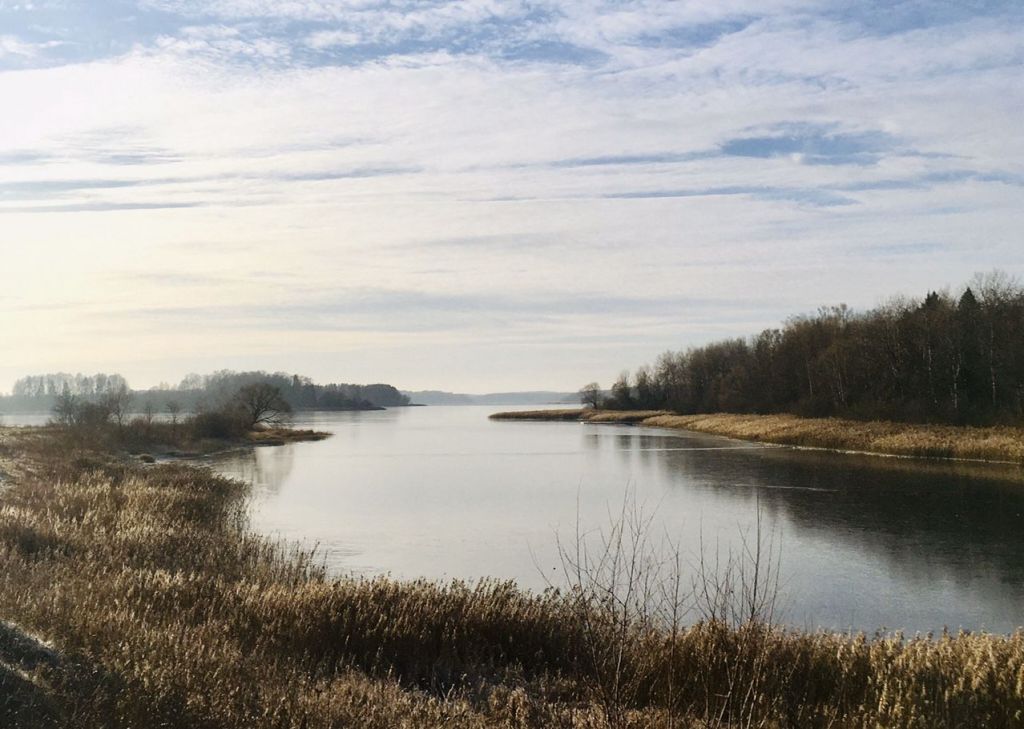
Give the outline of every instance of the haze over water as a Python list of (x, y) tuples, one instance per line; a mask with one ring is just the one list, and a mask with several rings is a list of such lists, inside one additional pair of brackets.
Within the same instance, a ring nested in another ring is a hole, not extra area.
[(619, 511), (628, 492), (653, 518), (651, 532), (656, 542), (666, 533), (681, 547), (691, 571), (703, 546), (707, 556), (741, 549), (743, 535), (750, 541), (760, 508), (764, 533), (781, 552), (781, 606), (785, 622), (796, 627), (917, 632), (964, 629), (1007, 632), (1019, 626), (1024, 587), (1024, 491), (997, 478), (999, 467), (977, 469), (776, 448), (684, 432), (609, 425), (488, 421), (488, 407), (431, 407), (355, 413), (302, 413), (295, 425), (333, 432), (331, 439), (232, 454), (214, 460), (217, 471), (253, 481), (252, 525), (262, 532), (315, 545), (334, 573), (387, 574), (402, 578), (508, 578), (534, 590), (559, 581), (557, 536), (573, 542), (577, 515), (584, 529), (607, 527), (609, 511)]

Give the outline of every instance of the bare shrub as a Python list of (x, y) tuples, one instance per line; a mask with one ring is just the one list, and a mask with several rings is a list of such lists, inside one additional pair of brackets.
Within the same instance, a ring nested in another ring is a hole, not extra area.
[[(591, 694), (601, 707), (608, 725), (621, 726), (629, 709), (654, 702), (664, 707), (670, 727), (677, 721), (682, 707), (691, 704), (695, 694), (703, 698), (703, 713), (710, 726), (750, 725), (751, 717), (771, 715), (762, 686), (769, 655), (765, 638), (774, 632), (779, 585), (779, 554), (773, 540), (764, 533), (759, 503), (754, 528), (740, 533), (740, 548), (706, 553), (703, 540), (689, 581), (685, 580), (685, 557), (669, 534), (655, 540), (651, 532), (654, 514), (637, 501), (635, 493), (628, 489), (617, 512), (609, 512), (607, 525), (585, 531), (578, 510), (574, 538), (567, 543), (558, 536), (558, 551), (567, 594), (583, 636), (583, 651)], [(685, 657), (684, 645), (696, 635), (712, 643), (729, 643)], [(697, 672), (683, 669), (697, 657)]]

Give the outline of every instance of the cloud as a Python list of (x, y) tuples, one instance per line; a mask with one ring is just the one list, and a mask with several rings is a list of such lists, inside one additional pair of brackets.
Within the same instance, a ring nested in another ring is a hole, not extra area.
[(279, 172), (268, 175), (270, 179), (285, 181), (323, 181), (353, 179), (359, 179), (409, 174), (414, 174), (423, 170), (417, 167), (396, 167), (378, 167), (358, 168), (343, 170), (330, 170), (307, 172)]
[(50, 161), (54, 158), (48, 153), (25, 150), (15, 150), (0, 154), (0, 165), (6, 165), (10, 166), (19, 165), (34, 165)]
[(354, 46), (363, 43), (363, 36), (353, 31), (343, 30), (322, 30), (310, 34), (307, 38), (307, 42), (309, 46), (317, 50), (322, 50), (332, 48), (339, 46)]
[[(0, 212), (72, 212), (110, 210), (189, 208), (200, 206), (236, 206), (252, 204), (253, 200), (265, 202), (268, 190), (281, 192), (304, 183), (322, 182), (356, 181), (418, 173), (418, 168), (402, 167), (356, 168), (301, 171), (283, 170), (266, 170), (243, 173), (222, 173), (190, 176), (122, 178), (85, 177), (76, 179), (55, 178), (15, 180), (0, 182)], [(126, 199), (133, 191), (160, 188), (160, 194), (191, 198), (186, 200), (137, 200)], [(60, 200), (73, 200), (78, 198), (78, 202), (36, 206), (3, 206), (3, 203)], [(104, 160), (107, 165), (120, 166), (126, 163), (119, 160)], [(239, 183), (246, 187), (244, 197), (239, 197)], [(106, 199), (98, 199), (97, 195), (117, 195)], [(150, 162), (135, 162), (131, 164), (162, 164)], [(197, 192), (202, 194), (203, 200), (195, 200)]]
[(173, 182), (173, 178), (120, 179), (85, 178), (81, 179), (46, 179), (0, 182), (0, 200), (12, 198), (30, 197), (82, 190), (114, 189), (165, 184)]
[(195, 202), (153, 201), (155, 202), (90, 202), (25, 206), (0, 206), (0, 215), (9, 214), (26, 214), (31, 213), (40, 214), (94, 212), (140, 211), (184, 209), (199, 207), (204, 203)]
[(673, 198), (732, 196), (749, 196), (768, 200), (793, 202), (821, 207), (843, 206), (856, 204), (855, 200), (841, 195), (813, 189), (788, 189), (784, 188), (735, 186), (734, 187), (703, 188), (684, 190), (656, 190), (621, 192), (608, 194), (606, 197), (613, 199)]
[(174, 288), (179, 289), (185, 287), (206, 287), (223, 285), (232, 281), (227, 277), (198, 273), (170, 272), (158, 272), (146, 271), (127, 274), (111, 274), (108, 278), (117, 284), (140, 284)]
[[(20, 303), (89, 302), (59, 315), (39, 307), (0, 323), (0, 338), (18, 353), (95, 352), (107, 361), (136, 357), (139, 343), (117, 333), (126, 304), (115, 288), (95, 285), (128, 259), (136, 264), (123, 286), (145, 286), (153, 318), (152, 350), (198, 351), (205, 327), (217, 328), (211, 343), (239, 356), (280, 348), (341, 350), (398, 335), (436, 352), (508, 328), (504, 342), (576, 342), (585, 328), (631, 347), (601, 351), (613, 374), (662, 350), (775, 324), (782, 316), (835, 300), (866, 307), (897, 289), (912, 293), (961, 280), (966, 269), (1001, 267), (1024, 273), (1019, 195), (1024, 179), (1024, 138), (1019, 133), (1024, 10), (1017, 2), (948, 3), (739, 0), (717, 3), (598, 0), (396, 0), (105, 0), (77, 3), (0, 3), (0, 96), (11, 113), (0, 115), (0, 215), (4, 214), (4, 291)], [(591, 353), (568, 347), (533, 367), (575, 387), (580, 368), (599, 367)], [(85, 311), (110, 324), (103, 338), (77, 328)], [(522, 353), (496, 346), (481, 361), (500, 357), (526, 371)]]
[(11, 56), (21, 56), (30, 58), (36, 55), (41, 48), (40, 44), (35, 44), (24, 41), (12, 35), (0, 35), (0, 58)]
[[(736, 302), (680, 296), (652, 297), (610, 296), (600, 293), (578, 294), (571, 296), (548, 293), (528, 296), (492, 293), (448, 293), (413, 290), (396, 290), (364, 288), (334, 294), (318, 301), (279, 305), (145, 307), (120, 311), (117, 317), (150, 326), (154, 323), (209, 328), (248, 326), (261, 330), (316, 331), (381, 331), (415, 332), (489, 328), (496, 321), (520, 324), (541, 318), (571, 329), (574, 322), (612, 317), (649, 317), (699, 315), (702, 311), (727, 309), (744, 312), (759, 304), (755, 302)], [(195, 280), (190, 276), (180, 281), (171, 276), (158, 274), (141, 280), (161, 285), (192, 285), (208, 282), (202, 277)]]
[(713, 152), (660, 152), (644, 154), (625, 154), (590, 157), (571, 158), (552, 161), (545, 163), (552, 167), (562, 167), (566, 168), (600, 166), (627, 165), (650, 165), (673, 164), (703, 159), (714, 156)]
[(896, 243), (868, 246), (864, 249), (866, 250), (880, 254), (917, 256), (923, 254), (937, 254), (946, 250), (950, 247), (944, 244), (932, 242), (915, 242), (913, 243)]
[(877, 179), (864, 181), (844, 183), (831, 187), (835, 190), (851, 192), (864, 191), (909, 190), (924, 190), (946, 185), (968, 182), (975, 182), (999, 184), (1014, 186), (1024, 186), (1024, 175), (997, 171), (987, 172), (954, 169), (938, 172), (932, 172), (900, 179)]

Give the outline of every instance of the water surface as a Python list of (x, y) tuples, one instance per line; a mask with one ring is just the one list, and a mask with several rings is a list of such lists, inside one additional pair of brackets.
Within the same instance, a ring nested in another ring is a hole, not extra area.
[(963, 467), (777, 448), (679, 431), (592, 424), (488, 421), (489, 407), (428, 407), (357, 413), (304, 413), (295, 425), (331, 431), (332, 439), (256, 450), (215, 459), (216, 470), (253, 482), (252, 517), (256, 530), (316, 546), (335, 573), (388, 574), (403, 578), (512, 578), (530, 589), (541, 589), (560, 574), (556, 536), (572, 541), (578, 516), (585, 528), (607, 525), (609, 511), (619, 510), (628, 491), (653, 516), (651, 532), (670, 535), (693, 564), (700, 552), (739, 550), (743, 534), (749, 540), (760, 511), (763, 530), (781, 550), (781, 602), (786, 622), (797, 627), (922, 632), (961, 628), (1006, 632), (1024, 624), (1024, 484), (999, 480), (1018, 471)]

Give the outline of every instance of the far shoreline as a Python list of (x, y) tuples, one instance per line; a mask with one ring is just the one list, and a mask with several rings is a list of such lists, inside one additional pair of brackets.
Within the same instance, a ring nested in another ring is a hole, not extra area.
[(577, 408), (502, 412), (491, 414), (490, 419), (508, 421), (547, 421), (619, 424), (685, 430), (765, 444), (861, 455), (1002, 464), (1024, 465), (1024, 428), (1004, 426), (982, 427), (912, 424), (887, 421), (859, 421), (836, 418), (804, 418), (789, 414), (759, 415), (716, 413), (712, 414), (682, 415), (666, 411), (623, 411)]

